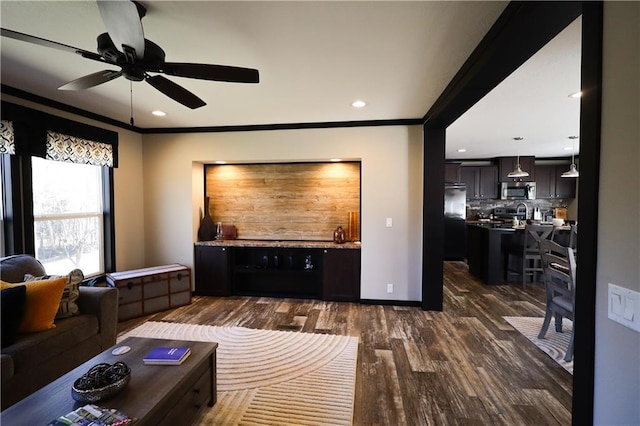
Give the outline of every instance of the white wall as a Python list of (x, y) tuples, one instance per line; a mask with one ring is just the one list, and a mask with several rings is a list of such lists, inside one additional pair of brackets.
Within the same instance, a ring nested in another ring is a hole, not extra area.
[[(362, 163), (361, 225), (362, 253), (361, 298), (366, 299), (421, 301), (422, 167), (422, 129), (418, 126), (378, 127), (261, 131), (250, 132), (144, 135), (144, 193), (146, 266), (178, 262), (193, 267), (193, 246), (203, 206), (204, 185), (200, 164), (220, 160), (244, 162), (325, 160), (330, 158), (359, 159)], [(394, 283), (394, 294), (386, 294), (386, 283)], [(385, 228), (386, 217), (393, 217), (393, 228)]]
[(595, 396), (594, 423), (598, 425), (640, 425), (640, 333), (607, 319), (607, 284), (612, 283), (640, 292), (640, 64), (640, 2), (604, 2), (603, 95), (601, 162), (599, 198), (595, 373)]

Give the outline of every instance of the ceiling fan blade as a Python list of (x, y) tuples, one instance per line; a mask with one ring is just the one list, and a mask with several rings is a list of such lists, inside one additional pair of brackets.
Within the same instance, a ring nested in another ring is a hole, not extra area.
[(1, 36), (45, 47), (52, 48), (76, 54), (86, 58), (105, 63), (106, 61), (97, 53), (87, 51), (79, 48), (56, 42), (42, 38), (7, 29), (1, 28)]
[(158, 72), (162, 72), (166, 74), (175, 76), (208, 80), (219, 81), (245, 83), (259, 83), (259, 71), (255, 69), (221, 65), (186, 63), (174, 63), (168, 62), (159, 66)]
[(160, 75), (158, 75), (151, 77), (147, 76), (146, 81), (152, 86), (169, 97), (191, 109), (195, 109), (206, 105), (206, 103), (189, 91), (179, 85)]
[(145, 45), (144, 36), (141, 20), (141, 14), (144, 16), (144, 8), (140, 5), (143, 12), (139, 14), (138, 4), (127, 0), (99, 0), (97, 1), (101, 16), (107, 30), (117, 49), (125, 53), (128, 49), (122, 46), (127, 46), (134, 49), (137, 58), (140, 59), (144, 58)]
[(82, 90), (90, 88), (112, 80), (121, 76), (123, 71), (104, 70), (84, 76), (69, 82), (62, 86), (57, 89), (61, 90)]

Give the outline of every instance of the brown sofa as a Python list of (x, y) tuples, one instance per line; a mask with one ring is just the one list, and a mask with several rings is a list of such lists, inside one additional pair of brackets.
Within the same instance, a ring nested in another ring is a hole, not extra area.
[[(77, 302), (80, 314), (67, 318), (54, 320), (56, 327), (49, 330), (30, 333), (19, 334), (13, 344), (2, 348), (0, 357), (1, 375), (1, 407), (4, 409), (44, 386), (109, 347), (115, 344), (117, 331), (118, 289), (109, 287), (90, 287), (80, 286)], [(22, 282), (26, 273), (38, 277), (46, 274), (41, 262), (28, 255), (16, 255), (0, 259), (0, 279), (12, 283)]]

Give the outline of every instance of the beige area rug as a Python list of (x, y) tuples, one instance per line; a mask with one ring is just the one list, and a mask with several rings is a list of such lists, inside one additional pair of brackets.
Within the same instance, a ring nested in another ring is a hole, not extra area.
[(226, 327), (149, 321), (118, 337), (119, 341), (129, 336), (217, 342), (217, 373), (218, 401), (202, 418), (201, 423), (227, 425), (247, 424), (348, 425), (352, 423), (358, 346), (358, 337), (353, 337), (283, 331), (260, 330), (238, 327)]
[(537, 337), (542, 325), (544, 318), (540, 317), (513, 317), (505, 316), (504, 319), (518, 331), (526, 337), (548, 355), (569, 372), (573, 375), (573, 360), (569, 362), (563, 361), (569, 342), (573, 325), (571, 320), (563, 319), (563, 332), (559, 333), (555, 331), (555, 324), (553, 318), (544, 339), (540, 339)]

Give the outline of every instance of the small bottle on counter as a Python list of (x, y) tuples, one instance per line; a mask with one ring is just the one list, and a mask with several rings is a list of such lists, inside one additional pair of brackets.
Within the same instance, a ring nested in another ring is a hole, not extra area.
[(541, 214), (540, 209), (536, 207), (533, 213), (533, 220), (540, 221), (541, 219)]
[(346, 238), (345, 233), (342, 227), (338, 226), (335, 231), (334, 230), (333, 237), (334, 243), (340, 244), (344, 243)]

